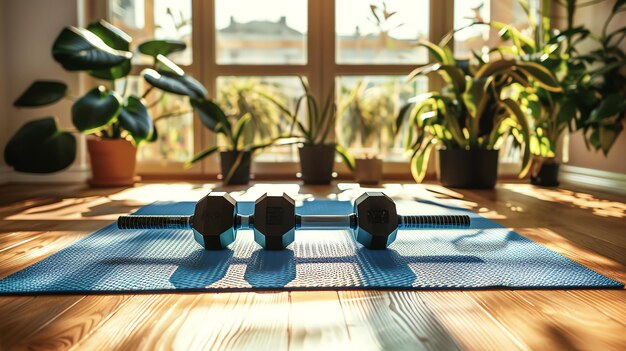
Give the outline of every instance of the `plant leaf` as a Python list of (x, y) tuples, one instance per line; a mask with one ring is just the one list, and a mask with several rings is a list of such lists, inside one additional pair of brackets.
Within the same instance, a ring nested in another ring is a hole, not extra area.
[(599, 144), (602, 151), (605, 156), (607, 155), (623, 128), (620, 123), (615, 125), (601, 126), (599, 129)]
[(147, 141), (151, 143), (156, 142), (158, 139), (159, 133), (158, 135), (158, 130), (156, 127), (156, 123), (153, 122), (153, 129), (148, 140)]
[(120, 110), (122, 103), (122, 98), (115, 92), (107, 89), (101, 85), (91, 90), (74, 103), (71, 110), (72, 120), (73, 124), (80, 132), (87, 133), (92, 133), (101, 130), (114, 120), (117, 116)]
[(132, 53), (127, 51), (115, 50), (105, 44), (103, 40), (93, 33), (85, 29), (74, 27), (65, 27), (56, 39), (53, 45), (52, 52), (54, 59), (62, 65), (67, 70), (71, 71), (92, 70), (107, 69), (121, 64), (132, 57)]
[(37, 80), (30, 85), (27, 89), (14, 103), (14, 107), (38, 107), (48, 105), (56, 102), (63, 98), (66, 94), (68, 89), (65, 83), (58, 81), (51, 81)]
[(195, 163), (211, 155), (219, 150), (219, 146), (213, 146), (206, 149), (195, 155), (192, 159), (187, 161), (183, 164), (185, 169), (189, 168)]
[(139, 52), (149, 56), (156, 57), (159, 55), (167, 56), (168, 55), (175, 52), (184, 51), (187, 46), (185, 42), (178, 40), (150, 40), (141, 43), (138, 47)]
[(559, 83), (552, 73), (546, 68), (538, 63), (532, 62), (519, 62), (516, 66), (522, 71), (526, 74), (532, 77), (539, 86), (546, 90), (553, 92), (562, 92), (562, 89)]
[(170, 72), (162, 71), (158, 72), (152, 69), (145, 69), (142, 73), (145, 80), (151, 85), (167, 92), (179, 95), (187, 96), (193, 99), (203, 99), (206, 95), (206, 90), (198, 81), (187, 75), (180, 76)]
[(349, 153), (347, 149), (342, 146), (336, 143), (335, 148), (337, 153), (342, 159), (350, 171), (354, 171), (355, 163), (354, 157)]
[(216, 104), (210, 100), (206, 99), (190, 99), (190, 103), (198, 113), (201, 121), (207, 128), (215, 132), (222, 132), (228, 135), (232, 135), (230, 122), (222, 109)]
[(412, 71), (407, 77), (407, 81), (411, 81), (416, 77), (422, 75), (426, 75), (435, 72), (439, 73), (448, 83), (451, 83), (458, 92), (463, 92), (465, 89), (465, 77), (463, 72), (458, 68), (454, 66), (448, 65), (444, 65), (437, 63), (433, 63), (423, 66), (419, 67)]
[(131, 72), (132, 66), (131, 59), (127, 59), (119, 65), (110, 68), (88, 71), (89, 75), (96, 78), (110, 81), (119, 79), (125, 77)]
[(235, 150), (237, 149), (238, 143), (241, 136), (247, 123), (250, 122), (251, 118), (251, 113), (247, 113), (239, 119), (236, 124), (234, 129), (233, 144)]
[(176, 64), (171, 60), (166, 57), (166, 56), (160, 54), (156, 56), (156, 61), (159, 65), (159, 71), (172, 73), (173, 74), (178, 76), (182, 76), (186, 74), (185, 73), (183, 69)]
[[(100, 19), (99, 21), (91, 23), (86, 29), (98, 36), (108, 46), (116, 50), (129, 51), (130, 45), (132, 38), (127, 34), (118, 28), (108, 22)], [(115, 80), (127, 76), (131, 70), (131, 60), (129, 57), (119, 65), (103, 69), (90, 71), (87, 73), (96, 78), (106, 80)]]
[(530, 141), (530, 128), (527, 121), (526, 116), (522, 111), (517, 103), (508, 98), (501, 101), (502, 105), (510, 112), (513, 117), (515, 117), (518, 123), (521, 127), (521, 132), (524, 142), (524, 149), (522, 157), (522, 167), (519, 174), (520, 179), (526, 176), (526, 175), (530, 169), (531, 164)]
[(413, 104), (412, 103), (408, 103), (403, 106), (400, 109), (396, 117), (395, 124), (395, 134), (397, 135), (401, 129), (402, 125), (406, 119), (407, 112), (410, 111), (413, 106)]
[(626, 102), (623, 97), (619, 92), (615, 92), (605, 97), (600, 103), (597, 108), (592, 111), (589, 118), (586, 122), (587, 125), (595, 123), (599, 123), (603, 120), (624, 112), (624, 110), (626, 107)]
[(9, 141), (6, 146), (4, 152), (4, 156), (5, 162), (19, 172), (36, 173), (50, 173), (59, 171), (70, 166), (75, 159), (76, 151), (76, 141), (73, 135), (68, 132), (59, 130), (56, 122), (53, 117), (47, 117), (45, 118), (31, 121), (23, 125)]
[(410, 166), (412, 175), (415, 181), (419, 183), (422, 182), (425, 177), (430, 156), (431, 153), (434, 146), (433, 139), (432, 137), (425, 140), (423, 145), (420, 145), (420, 147), (410, 160), (411, 164)]
[(138, 144), (142, 141), (150, 138), (154, 128), (153, 122), (146, 107), (140, 98), (133, 96), (129, 96), (126, 105), (121, 108), (118, 119), (120, 126), (130, 133), (136, 144)]
[(429, 41), (423, 40), (418, 41), (418, 46), (421, 46), (426, 48), (430, 53), (436, 61), (442, 64), (454, 64), (454, 62), (448, 62), (448, 57), (442, 48), (437, 45), (436, 44)]
[(482, 79), (500, 73), (505, 70), (509, 69), (515, 65), (515, 61), (511, 60), (495, 60), (497, 61), (492, 61), (480, 67), (474, 76), (475, 79)]
[(132, 38), (126, 33), (121, 30), (110, 23), (106, 21), (101, 19), (88, 25), (87, 30), (93, 33), (101, 39), (106, 45), (115, 50), (128, 51), (130, 50), (130, 45)]

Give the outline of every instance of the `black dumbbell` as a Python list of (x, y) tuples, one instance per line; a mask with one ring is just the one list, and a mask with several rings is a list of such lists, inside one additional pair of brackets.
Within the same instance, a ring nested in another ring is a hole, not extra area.
[(470, 218), (466, 215), (398, 215), (393, 200), (381, 192), (366, 192), (354, 201), (354, 213), (346, 215), (295, 215), (295, 201), (287, 195), (277, 196), (264, 195), (255, 201), (254, 215), (240, 215), (236, 213), (236, 201), (227, 193), (210, 193), (197, 203), (193, 216), (121, 216), (117, 221), (119, 229), (192, 229), (195, 240), (208, 250), (223, 249), (234, 241), (237, 229), (252, 229), (254, 233), (254, 240), (265, 249), (276, 250), (283, 249), (293, 242), (296, 229), (353, 229), (355, 239), (365, 247), (371, 249), (385, 249), (396, 239), (397, 229), (421, 229), (447, 226), (462, 227), (470, 226)]

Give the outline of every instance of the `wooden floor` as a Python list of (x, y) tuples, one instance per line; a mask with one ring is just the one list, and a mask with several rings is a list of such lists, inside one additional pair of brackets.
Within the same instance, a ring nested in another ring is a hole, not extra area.
[[(436, 291), (404, 292), (382, 291), (227, 293), (201, 293), (0, 297), (0, 349), (177, 350), (277, 350), (292, 349), (333, 350), (338, 349), (379, 350), (439, 350), (472, 349), (476, 350), (557, 349), (582, 350), (626, 350), (626, 292), (622, 290), (495, 290), (491, 291)], [(500, 185), (493, 191), (452, 191), (436, 185), (385, 184), (385, 191), (395, 196), (433, 197), (474, 210), (563, 255), (621, 282), (626, 282), (626, 198), (620, 196), (596, 193), (569, 188), (547, 189), (512, 183)], [(142, 205), (157, 200), (196, 199), (216, 186), (209, 184), (172, 184), (142, 184), (130, 189), (89, 189), (82, 185), (55, 185), (46, 186), (0, 185), (0, 279), (48, 256)], [(269, 189), (288, 191), (301, 197), (349, 199), (361, 190), (353, 184), (337, 184), (330, 187), (302, 187), (296, 183), (256, 184), (247, 189), (225, 189), (243, 197), (252, 197)]]

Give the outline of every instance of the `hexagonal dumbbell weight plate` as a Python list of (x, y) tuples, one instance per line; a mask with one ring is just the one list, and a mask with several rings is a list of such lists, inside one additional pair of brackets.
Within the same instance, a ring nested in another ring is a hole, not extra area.
[(218, 192), (212, 192), (201, 199), (196, 203), (192, 225), (195, 240), (207, 250), (214, 250), (226, 248), (230, 244), (235, 241), (236, 235), (236, 231), (234, 227), (236, 212), (236, 202), (228, 193)]
[(358, 225), (354, 232), (355, 239), (364, 246), (369, 249), (386, 249), (396, 239), (398, 227), (398, 217), (394, 201), (382, 192), (366, 192), (356, 199), (354, 203), (354, 211), (357, 216), (357, 221)]
[(294, 241), (295, 235), (295, 201), (286, 194), (279, 196), (270, 196), (266, 194), (255, 201), (254, 220), (254, 240), (265, 249), (272, 250), (280, 250), (285, 248)]

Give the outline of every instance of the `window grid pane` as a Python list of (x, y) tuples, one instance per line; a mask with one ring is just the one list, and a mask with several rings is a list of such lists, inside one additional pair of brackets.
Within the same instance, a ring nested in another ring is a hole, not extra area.
[(133, 64), (152, 64), (152, 58), (138, 53), (137, 46), (146, 40), (159, 39), (169, 39), (180, 40), (186, 43), (187, 47), (184, 51), (173, 53), (169, 56), (175, 63), (186, 66), (192, 64), (192, 11), (191, 0), (109, 0), (109, 19), (113, 25), (117, 26), (133, 38), (131, 48), (136, 54), (133, 58)]
[(389, 0), (385, 1), (335, 0), (335, 29), (336, 63), (341, 64), (411, 64), (426, 63), (428, 59), (426, 49), (414, 46), (419, 39), (429, 39), (430, 7), (430, 0)]
[(293, 64), (302, 65), (307, 63), (307, 0), (215, 0), (215, 25), (216, 63), (221, 64)]

